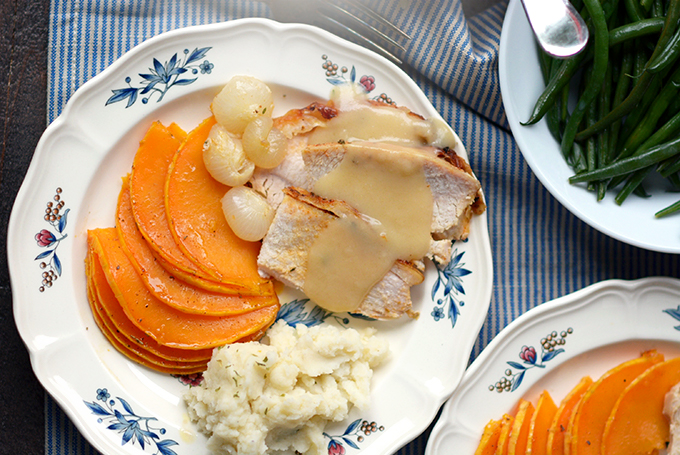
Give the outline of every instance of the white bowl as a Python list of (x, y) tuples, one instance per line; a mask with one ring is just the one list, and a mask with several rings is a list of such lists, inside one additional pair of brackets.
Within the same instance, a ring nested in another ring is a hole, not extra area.
[(680, 253), (680, 221), (677, 216), (656, 219), (653, 214), (680, 199), (680, 194), (670, 192), (671, 186), (660, 177), (645, 180), (645, 189), (653, 196), (645, 199), (632, 195), (620, 206), (613, 201), (617, 190), (608, 191), (605, 198), (598, 202), (595, 194), (585, 189), (584, 185), (572, 185), (567, 180), (574, 173), (562, 157), (559, 144), (550, 134), (545, 119), (532, 126), (522, 126), (520, 122), (526, 121), (532, 112), (535, 102), (545, 86), (539, 66), (537, 45), (519, 0), (511, 0), (505, 17), (500, 41), (499, 72), (503, 101), (511, 130), (525, 159), (540, 181), (556, 199), (581, 220), (603, 233), (623, 242), (646, 249), (669, 253)]

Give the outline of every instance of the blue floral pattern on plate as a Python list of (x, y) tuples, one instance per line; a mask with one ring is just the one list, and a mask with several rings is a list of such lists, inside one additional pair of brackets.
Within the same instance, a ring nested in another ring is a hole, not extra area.
[(176, 52), (169, 60), (162, 64), (158, 59), (153, 58), (153, 68), (149, 68), (149, 73), (138, 73), (142, 79), (137, 86), (131, 86), (132, 78), (128, 76), (124, 79), (128, 87), (112, 90), (113, 94), (104, 104), (107, 105), (127, 100), (126, 108), (132, 106), (137, 100), (140, 95), (149, 95), (141, 99), (145, 105), (154, 93), (159, 95), (157, 102), (161, 101), (169, 89), (174, 86), (183, 86), (191, 84), (196, 81), (197, 77), (189, 78), (181, 76), (190, 71), (192, 75), (203, 74), (210, 74), (215, 65), (207, 60), (202, 61), (211, 47), (202, 48), (196, 48), (191, 52), (185, 48), (183, 52), (184, 56), (181, 61)]
[[(435, 321), (439, 321), (446, 316), (450, 319), (452, 327), (455, 327), (460, 311), (460, 307), (464, 306), (464, 302), (457, 298), (460, 294), (465, 295), (462, 278), (472, 273), (469, 269), (464, 268), (465, 264), (462, 261), (465, 252), (458, 253), (456, 248), (453, 253), (450, 261), (446, 266), (442, 267), (435, 262), (437, 273), (437, 278), (431, 290), (431, 298), (436, 304), (431, 313)], [(443, 285), (443, 294), (441, 298), (437, 298), (437, 294)]]
[[(83, 401), (93, 414), (98, 415), (98, 423), (108, 423), (107, 429), (119, 433), (121, 437), (121, 445), (138, 443), (143, 451), (148, 447), (155, 450), (154, 454), (167, 455), (178, 455), (170, 447), (179, 444), (171, 439), (161, 439), (157, 432), (164, 436), (166, 430), (162, 428), (152, 428), (149, 422), (157, 420), (156, 418), (138, 416), (127, 401), (122, 398), (110, 399), (110, 394), (106, 388), (97, 389), (96, 401)], [(118, 409), (117, 403), (121, 406), (122, 410)]]
[[(293, 326), (299, 324), (303, 324), (309, 327), (319, 325), (329, 318), (335, 319), (341, 326), (346, 326), (350, 323), (350, 319), (346, 317), (340, 317), (335, 313), (327, 311), (317, 305), (313, 304), (310, 299), (305, 298), (303, 299), (295, 299), (282, 305), (277, 315), (276, 320), (284, 320), (288, 325)], [(360, 314), (346, 313), (350, 316), (357, 319), (371, 320), (373, 319)], [(308, 305), (313, 305), (312, 309), (307, 309)]]
[[(675, 309), (667, 309), (663, 310), (663, 312), (668, 314), (678, 321), (680, 321), (680, 305)], [(680, 325), (676, 325), (678, 326), (674, 326), (675, 329), (680, 331)]]
[(559, 346), (565, 345), (567, 336), (573, 333), (573, 329), (571, 327), (559, 333), (554, 331), (549, 334), (540, 340), (541, 348), (541, 353), (540, 358), (534, 346), (522, 346), (519, 356), (523, 363), (512, 361), (506, 361), (511, 368), (507, 369), (504, 376), (494, 384), (489, 386), (490, 391), (496, 391), (500, 393), (505, 391), (511, 392), (517, 389), (521, 384), (526, 372), (533, 368), (545, 368), (545, 363), (551, 360), (561, 353), (566, 351)]
[(47, 202), (45, 212), (44, 219), (52, 228), (56, 232), (46, 229), (41, 229), (34, 237), (39, 247), (47, 249), (37, 255), (35, 259), (41, 261), (39, 265), (42, 270), (42, 283), (39, 288), (40, 292), (44, 292), (48, 288), (52, 286), (54, 281), (62, 274), (62, 264), (57, 254), (57, 249), (61, 241), (65, 239), (67, 235), (64, 231), (67, 225), (67, 220), (70, 209), (64, 209), (65, 203), (61, 198), (62, 190), (60, 187), (56, 189), (52, 200)]

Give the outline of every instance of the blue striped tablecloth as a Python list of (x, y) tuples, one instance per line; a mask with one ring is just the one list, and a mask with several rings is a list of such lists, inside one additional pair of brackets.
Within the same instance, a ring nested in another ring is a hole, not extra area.
[[(488, 216), (494, 266), (494, 282), (490, 310), (472, 354), (473, 359), (502, 328), (522, 313), (543, 302), (569, 293), (601, 280), (612, 278), (632, 279), (650, 275), (680, 276), (680, 256), (653, 253), (618, 242), (590, 228), (565, 209), (542, 187), (525, 162), (508, 130), (501, 100), (497, 69), (499, 37), (507, 2), (502, 1), (475, 17), (465, 17), (459, 0), (370, 0), (369, 4), (413, 36), (405, 53), (399, 53), (409, 68), (409, 72), (447, 122), (455, 129), (467, 148), (473, 169), (482, 183), (488, 204)], [(140, 0), (134, 1), (100, 0), (53, 0), (51, 4), (48, 57), (48, 122), (55, 120), (75, 90), (135, 45), (161, 32), (190, 25), (209, 23), (244, 17), (270, 17), (269, 8), (261, 3), (238, 0)], [(46, 455), (97, 453), (84, 440), (49, 395), (46, 399)], [(427, 432), (401, 450), (399, 454), (422, 454), (427, 440)]]

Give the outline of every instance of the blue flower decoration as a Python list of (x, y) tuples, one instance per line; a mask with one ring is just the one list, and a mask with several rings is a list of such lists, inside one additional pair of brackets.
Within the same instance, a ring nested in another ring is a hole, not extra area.
[(431, 313), (435, 321), (439, 321), (440, 319), (444, 318), (444, 311), (442, 307), (438, 306), (434, 307)]
[[(463, 302), (458, 300), (459, 295), (465, 295), (465, 291), (463, 285), (463, 278), (473, 272), (465, 268), (465, 263), (461, 262), (465, 253), (466, 252), (458, 253), (456, 248), (453, 253), (451, 260), (443, 269), (439, 264), (435, 262), (438, 275), (436, 280), (432, 288), (431, 295), (432, 300), (437, 302), (437, 305), (441, 305), (443, 308), (436, 307), (431, 314), (436, 321), (442, 319), (446, 308), (446, 314), (450, 320), (453, 328), (461, 311), (459, 307), (463, 306)], [(436, 295), (443, 287), (443, 297), (436, 300)]]
[[(138, 444), (143, 451), (147, 448), (155, 449), (154, 454), (167, 455), (178, 455), (170, 447), (178, 444), (175, 440), (167, 439), (161, 439), (158, 433), (163, 436), (167, 431), (163, 428), (155, 428), (151, 426), (151, 422), (157, 420), (156, 418), (138, 416), (127, 401), (119, 397), (117, 399), (122, 409), (116, 408), (116, 400), (107, 401), (110, 395), (106, 388), (101, 388), (97, 390), (97, 400), (92, 402), (83, 401), (94, 415), (98, 416), (97, 423), (107, 423), (106, 429), (116, 432), (121, 436), (121, 445), (132, 444)], [(97, 401), (103, 401), (104, 405), (100, 405)]]
[[(680, 305), (675, 309), (671, 309), (661, 310), (666, 313), (675, 319), (675, 320), (680, 321)], [(680, 330), (680, 325), (678, 325), (673, 327), (677, 330)]]
[(195, 48), (191, 53), (188, 49), (184, 49), (184, 59), (180, 61), (176, 52), (169, 60), (162, 64), (158, 59), (153, 58), (153, 66), (148, 73), (138, 73), (142, 79), (138, 86), (131, 86), (132, 79), (128, 76), (124, 79), (128, 87), (112, 90), (113, 94), (104, 104), (107, 105), (127, 100), (126, 108), (132, 106), (137, 100), (140, 95), (149, 95), (142, 99), (142, 103), (146, 104), (154, 93), (159, 95), (157, 102), (161, 101), (169, 89), (174, 86), (183, 86), (191, 84), (198, 78), (185, 78), (185, 73), (197, 74), (199, 69), (202, 74), (210, 74), (215, 65), (206, 60), (199, 64), (199, 60), (203, 59), (211, 47)]
[(105, 402), (110, 398), (110, 394), (109, 394), (107, 389), (105, 388), (101, 388), (103, 389), (97, 389), (97, 400)]
[(303, 324), (310, 327), (323, 323), (325, 319), (329, 317), (332, 313), (324, 310), (316, 305), (310, 312), (305, 311), (305, 307), (309, 299), (296, 299), (283, 305), (282, 305), (277, 315), (276, 321), (281, 320), (285, 320), (287, 324), (293, 327), (298, 324)]
[(206, 60), (198, 66), (201, 72), (201, 74), (210, 74), (213, 68), (214, 68), (214, 64), (211, 63), (207, 60)]

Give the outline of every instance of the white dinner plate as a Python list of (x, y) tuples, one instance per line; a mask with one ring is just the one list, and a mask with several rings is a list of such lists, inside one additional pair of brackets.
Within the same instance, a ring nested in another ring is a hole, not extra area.
[(572, 185), (567, 180), (574, 173), (562, 157), (559, 144), (549, 132), (545, 118), (533, 126), (523, 126), (519, 123), (529, 119), (535, 103), (545, 86), (541, 73), (538, 58), (538, 48), (521, 4), (520, 0), (511, 0), (506, 13), (501, 34), (499, 61), (499, 72), (503, 101), (511, 131), (523, 155), (533, 172), (553, 196), (577, 217), (599, 231), (616, 239), (638, 247), (661, 252), (680, 253), (680, 226), (677, 215), (656, 219), (654, 213), (680, 200), (680, 193), (671, 192), (671, 185), (659, 176), (651, 176), (644, 182), (645, 189), (653, 196), (647, 199), (632, 195), (620, 206), (613, 201), (618, 189), (610, 190), (602, 201), (598, 202), (594, 193), (586, 190), (583, 184)]
[[(333, 84), (364, 80), (373, 98), (382, 96), (429, 118), (439, 115), (413, 81), (394, 65), (375, 54), (315, 28), (254, 18), (179, 30), (160, 35), (141, 44), (83, 86), (74, 95), (61, 115), (43, 134), (15, 203), (8, 233), (8, 252), (17, 328), (29, 349), (35, 374), (84, 435), (100, 451), (106, 454), (136, 453), (206, 454), (206, 440), (189, 420), (181, 397), (189, 380), (154, 372), (130, 361), (113, 349), (97, 328), (88, 307), (85, 282), (86, 231), (91, 228), (113, 226), (116, 198), (140, 140), (152, 121), (175, 122), (188, 131), (210, 114), (209, 101), (234, 74), (248, 74), (267, 82), (275, 93), (276, 114), (329, 97)], [(469, 241), (454, 243), (454, 258), (445, 270), (428, 263), (425, 282), (413, 289), (414, 309), (420, 313), (418, 320), (372, 322), (342, 314), (314, 313), (301, 295), (286, 291), (279, 296), (287, 318), (351, 326), (375, 325), (391, 344), (392, 358), (375, 372), (370, 407), (362, 411), (353, 410), (348, 420), (328, 427), (326, 439), (350, 453), (389, 454), (417, 436), (431, 423), (444, 400), (451, 395), (464, 373), (472, 347), (487, 313), (492, 287), (492, 267), (486, 214), (473, 219)], [(353, 421), (376, 422), (375, 431), (363, 435)], [(49, 204), (60, 209), (61, 221), (44, 219)], [(467, 159), (463, 145), (455, 150)], [(53, 277), (42, 284), (43, 272)]]
[[(638, 356), (645, 350), (656, 349), (668, 358), (680, 356), (680, 279), (652, 277), (633, 281), (610, 280), (598, 283), (576, 292), (535, 307), (515, 320), (499, 333), (470, 366), (456, 391), (445, 405), (428, 441), (426, 455), (451, 454), (474, 455), (485, 425), (492, 419), (498, 420), (503, 414), (512, 412), (521, 397), (535, 403), (542, 390), (547, 390), (557, 403), (572, 389), (583, 376), (590, 375), (594, 381), (615, 365)], [(552, 352), (543, 348), (541, 341), (551, 335), (557, 342)], [(502, 380), (510, 384), (510, 391), (497, 392), (495, 385)], [(523, 356), (534, 362), (522, 360), (520, 353), (532, 348), (537, 356)]]

